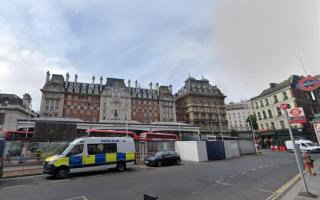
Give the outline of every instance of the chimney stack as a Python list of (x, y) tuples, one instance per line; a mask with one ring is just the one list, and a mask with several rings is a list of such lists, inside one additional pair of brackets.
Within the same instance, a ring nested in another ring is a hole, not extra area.
[(66, 81), (65, 88), (67, 88), (69, 81), (69, 76), (70, 78), (69, 73), (67, 73), (66, 76)]
[(95, 76), (93, 76), (92, 79), (92, 84), (94, 84), (95, 80)]
[(23, 106), (27, 108), (31, 109), (31, 103), (32, 99), (30, 95), (31, 94), (25, 93), (23, 96)]
[(278, 85), (276, 83), (270, 83), (270, 88), (274, 88)]
[(131, 80), (129, 78), (128, 82), (128, 86), (130, 89), (131, 85)]
[(100, 85), (104, 84), (103, 83), (103, 77), (101, 75), (100, 80)]
[(46, 76), (46, 83), (48, 83), (50, 79), (50, 73), (51, 72), (47, 71)]

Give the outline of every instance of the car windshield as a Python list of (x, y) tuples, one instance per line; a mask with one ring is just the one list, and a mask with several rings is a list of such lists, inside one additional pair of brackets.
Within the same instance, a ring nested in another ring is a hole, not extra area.
[(165, 152), (158, 152), (153, 156), (157, 157), (161, 157), (159, 156), (165, 155)]
[(316, 146), (314, 144), (310, 143), (305, 143), (306, 146), (311, 147), (312, 146)]

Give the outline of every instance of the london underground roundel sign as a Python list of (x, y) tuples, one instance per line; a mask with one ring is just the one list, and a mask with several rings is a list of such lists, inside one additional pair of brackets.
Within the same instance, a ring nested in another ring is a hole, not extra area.
[(289, 119), (290, 123), (306, 123), (307, 120), (302, 107), (297, 107), (299, 108), (293, 108), (288, 110)]
[(300, 115), (302, 112), (300, 109), (294, 108), (295, 109), (291, 109), (290, 112), (291, 115), (296, 116)]
[(311, 91), (316, 90), (319, 86), (320, 88), (320, 79), (316, 77), (311, 76), (307, 76), (307, 77), (300, 80), (298, 84), (298, 87), (303, 90), (306, 91)]

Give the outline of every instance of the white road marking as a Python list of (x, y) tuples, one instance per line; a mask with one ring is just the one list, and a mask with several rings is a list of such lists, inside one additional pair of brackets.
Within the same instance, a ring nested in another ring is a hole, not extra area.
[(65, 200), (75, 200), (78, 199), (87, 200), (89, 199), (84, 196), (78, 196), (80, 197), (69, 198)]
[(260, 169), (264, 168), (262, 167), (264, 166), (259, 166)]
[(269, 197), (265, 200), (274, 200), (276, 199), (290, 187), (300, 179), (300, 174), (297, 174), (296, 176), (291, 179), (281, 187)]
[(230, 186), (234, 185), (233, 184), (222, 182), (225, 180), (223, 179), (219, 179), (221, 180), (217, 180), (216, 183), (223, 185)]
[(256, 169), (254, 168), (249, 171), (256, 171)]
[(267, 167), (270, 165), (266, 164), (263, 166)]
[(258, 189), (258, 191), (269, 193), (270, 193), (274, 194), (275, 192), (267, 190), (262, 189)]
[(237, 177), (237, 175), (231, 175), (233, 176), (228, 176), (231, 178)]
[(248, 171), (245, 171), (241, 172), (241, 174), (246, 174), (247, 172)]
[(63, 180), (59, 180), (49, 181), (50, 183), (63, 182), (70, 181), (67, 179)]
[(15, 186), (5, 187), (1, 189), (3, 190), (16, 188), (28, 186), (29, 185), (17, 185)]

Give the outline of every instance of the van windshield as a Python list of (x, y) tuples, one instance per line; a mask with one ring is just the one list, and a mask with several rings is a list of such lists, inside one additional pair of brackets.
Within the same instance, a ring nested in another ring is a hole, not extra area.
[(67, 155), (67, 154), (74, 146), (75, 145), (71, 143), (68, 147), (63, 150), (65, 151), (62, 151), (61, 155)]

